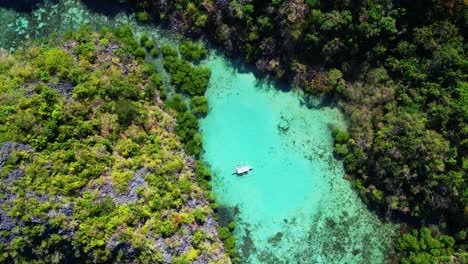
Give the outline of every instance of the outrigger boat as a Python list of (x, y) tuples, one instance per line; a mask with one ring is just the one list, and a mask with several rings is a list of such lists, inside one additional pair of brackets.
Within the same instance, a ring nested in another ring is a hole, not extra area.
[(252, 167), (245, 162), (241, 163), (240, 163), (236, 165), (235, 166), (235, 170), (233, 174), (237, 174), (239, 176), (246, 174), (253, 169)]

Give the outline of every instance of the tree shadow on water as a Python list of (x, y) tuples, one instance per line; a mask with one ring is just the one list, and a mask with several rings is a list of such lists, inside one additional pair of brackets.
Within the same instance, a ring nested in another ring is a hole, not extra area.
[[(30, 12), (37, 8), (39, 4), (44, 2), (44, 0), (1, 0), (0, 3), (0, 8), (4, 8), (16, 10), (14, 11), (18, 12)], [(57, 1), (48, 1), (54, 3)]]
[(107, 16), (112, 17), (122, 12), (129, 13), (134, 12), (133, 5), (129, 2), (131, 1), (124, 1), (126, 2), (115, 0), (102, 0), (98, 1), (94, 0), (81, 0), (82, 3), (88, 8), (93, 11)]
[(289, 92), (293, 90), (293, 85), (289, 81), (285, 80), (279, 80), (274, 78), (271, 73), (263, 72), (259, 71), (254, 64), (248, 63), (246, 62), (244, 57), (240, 54), (233, 54), (227, 55), (220, 47), (215, 44), (209, 42), (205, 43), (206, 47), (211, 50), (214, 50), (217, 56), (221, 56), (226, 58), (226, 64), (230, 67), (235, 70), (236, 73), (245, 74), (253, 74), (255, 77), (255, 86), (262, 89), (268, 89), (272, 88), (278, 91)]
[(237, 207), (233, 207), (219, 206), (217, 210), (218, 218), (219, 222), (221, 226), (226, 226), (231, 222), (235, 221), (235, 219), (239, 212), (239, 208)]
[(241, 55), (236, 56), (238, 57), (229, 58), (228, 62), (229, 62), (230, 66), (236, 69), (240, 73), (251, 73), (255, 76), (256, 82), (255, 86), (267, 89), (273, 88), (276, 90), (284, 92), (290, 92), (293, 88), (292, 84), (288, 81), (275, 79), (271, 73), (263, 72), (259, 71), (255, 65), (253, 64), (246, 63)]
[[(107, 16), (114, 16), (119, 13), (123, 11), (129, 13), (133, 11), (131, 1), (105, 0), (82, 0), (80, 1), (90, 9), (98, 13), (103, 14)], [(56, 4), (61, 0), (0, 0), (0, 8), (4, 8), (11, 9), (17, 12), (27, 13), (32, 11), (40, 7), (42, 3), (52, 4)]]

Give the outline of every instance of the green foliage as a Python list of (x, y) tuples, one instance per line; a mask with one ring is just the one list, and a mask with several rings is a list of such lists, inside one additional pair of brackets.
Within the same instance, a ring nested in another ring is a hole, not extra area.
[(151, 16), (146, 12), (137, 12), (136, 15), (137, 20), (143, 23), (147, 23), (151, 21)]
[(347, 143), (350, 137), (349, 133), (345, 131), (341, 131), (341, 130), (336, 128), (332, 130), (332, 135), (336, 144), (334, 146), (334, 151), (338, 156), (342, 157), (346, 156), (349, 152), (349, 150), (346, 143)]
[[(161, 50), (164, 56), (164, 67), (170, 74), (171, 81), (176, 87), (180, 91), (190, 96), (194, 96), (196, 95), (201, 96), (205, 93), (211, 73), (210, 69), (206, 67), (198, 67), (194, 66), (188, 61), (178, 58), (178, 51), (167, 45), (161, 46)], [(188, 43), (181, 45), (181, 49), (183, 49), (185, 54), (184, 56), (199, 57), (203, 54), (203, 49), (197, 45)], [(202, 50), (196, 51), (188, 51), (188, 45), (194, 45)], [(199, 111), (203, 112), (203, 106), (200, 105)], [(197, 112), (197, 115), (202, 114)]]
[(152, 40), (148, 40), (144, 43), (144, 47), (148, 50), (152, 50), (154, 47), (154, 42)]
[(336, 144), (335, 143), (334, 148), (335, 153), (341, 156), (344, 156), (349, 153), (349, 151), (346, 144)]
[(198, 61), (204, 58), (205, 58), (208, 53), (208, 50), (203, 47), (199, 44), (194, 43), (189, 41), (182, 41), (179, 45), (179, 49), (180, 53), (184, 59), (192, 61)]
[(226, 253), (233, 258), (236, 256), (236, 250), (235, 243), (236, 245), (236, 240), (232, 234), (231, 233), (230, 229), (227, 227), (219, 226), (217, 230), (220, 238), (223, 241), (225, 248)]
[(203, 96), (195, 96), (190, 99), (190, 106), (193, 113), (198, 117), (203, 117), (207, 115), (208, 111), (208, 107), (207, 98)]
[[(166, 99), (167, 93), (163, 86), (163, 82), (162, 78), (159, 74), (155, 73), (150, 76), (150, 80), (148, 89), (150, 89), (153, 91), (155, 90), (159, 91), (159, 95), (162, 100)], [(152, 97), (148, 97), (148, 99), (153, 99)]]
[(445, 235), (439, 235), (437, 230), (432, 230), (427, 227), (422, 227), (419, 231), (415, 230), (410, 234), (408, 233), (403, 235), (396, 243), (396, 248), (403, 256), (401, 260), (402, 263), (437, 263), (449, 261), (451, 260), (454, 253), (453, 248), (455, 241), (452, 237)]
[(122, 157), (126, 158), (133, 157), (138, 154), (140, 150), (140, 146), (134, 142), (133, 143), (132, 139), (122, 139), (124, 140), (120, 140), (115, 147), (115, 149)]
[(272, 0), (272, 4), (276, 6), (276, 5), (280, 4), (282, 0)]
[[(352, 184), (364, 200), (385, 208), (390, 208), (398, 214), (406, 214), (420, 221), (440, 219), (449, 234), (458, 234), (455, 248), (466, 251), (466, 240), (461, 236), (467, 225), (466, 195), (467, 139), (466, 117), (467, 113), (466, 57), (464, 4), (459, 1), (440, 2), (398, 1), (390, 4), (379, 1), (324, 1), (308, 0), (304, 2), (273, 0), (271, 4), (267, 1), (255, 1), (242, 4), (232, 0), (223, 12), (213, 12), (212, 6), (204, 1), (169, 1), (164, 9), (155, 9), (155, 16), (162, 21), (176, 17), (182, 31), (196, 36), (205, 32), (224, 47), (227, 54), (241, 54), (261, 71), (271, 73), (278, 78), (289, 78), (309, 94), (326, 94), (336, 96), (349, 119), (349, 136), (335, 136), (335, 150), (344, 160), (346, 172), (353, 180)], [(83, 78), (84, 69), (77, 69), (73, 60), (70, 67), (45, 67), (44, 57), (37, 59), (38, 70), (30, 71), (24, 67), (22, 73), (8, 79), (7, 90), (19, 89), (28, 78), (36, 77), (44, 82), (71, 81), (77, 85), (74, 97), (81, 100), (99, 95), (100, 87), (91, 83), (83, 85), (79, 78)], [(17, 113), (14, 105), (8, 105), (0, 115), (3, 121), (12, 116), (8, 122), (17, 122), (14, 130), (2, 129), (7, 132), (2, 138), (20, 140), (45, 148), (49, 139), (57, 133), (53, 121), (46, 126), (32, 126), (45, 117), (35, 115), (35, 111), (21, 111)], [(208, 79), (193, 74), (190, 63), (179, 59), (177, 50), (168, 45), (160, 48), (165, 58), (165, 66), (171, 74), (171, 81), (179, 92), (192, 96), (202, 96)], [(144, 57), (144, 52), (133, 38), (130, 27), (125, 27), (114, 31), (108, 30), (100, 34), (111, 32), (124, 44), (116, 53), (124, 63), (134, 56)], [(96, 125), (80, 122), (80, 129), (74, 129), (74, 124), (62, 128), (59, 121), (59, 138), (72, 138), (76, 132), (82, 137), (96, 131)], [(67, 36), (79, 43), (88, 43), (93, 37), (89, 29), (84, 28)], [(137, 7), (142, 12), (150, 12), (148, 2), (138, 1)], [(414, 260), (429, 261), (433, 253), (424, 252)], [(106, 113), (113, 116), (113, 107), (110, 103)], [(0, 64), (1, 73), (5, 66)], [(27, 105), (36, 103), (28, 100)], [(183, 135), (196, 134), (179, 132)]]
[(146, 54), (145, 50), (143, 48), (139, 47), (133, 52), (133, 55), (138, 58), (144, 58)]
[(173, 96), (165, 101), (165, 106), (168, 108), (173, 109), (178, 112), (181, 113), (183, 113), (187, 111), (188, 110), (187, 105), (184, 100), (181, 94), (176, 94), (173, 94)]
[(192, 244), (196, 249), (206, 238), (206, 236), (204, 232), (200, 230), (197, 230), (192, 237)]
[(157, 57), (159, 55), (159, 51), (158, 49), (154, 47), (154, 49), (153, 47), (150, 51), (150, 55), (154, 57)]
[(116, 101), (113, 105), (113, 110), (117, 115), (119, 123), (124, 126), (128, 126), (129, 125), (138, 117), (139, 113), (138, 108), (136, 108), (139, 106), (130, 100), (118, 100), (120, 101)]
[(42, 49), (36, 61), (36, 66), (40, 70), (44, 70), (48, 72), (48, 74), (56, 76), (61, 80), (65, 81), (69, 80), (71, 72), (70, 70), (75, 66), (75, 62), (69, 53), (62, 49), (54, 48), (49, 49)]
[(204, 221), (205, 219), (205, 213), (201, 210), (198, 208), (196, 208), (193, 213), (194, 213), (194, 217), (197, 222), (200, 223)]
[(197, 95), (202, 95), (205, 93), (211, 73), (210, 69), (206, 67), (196, 67), (192, 66), (189, 62), (171, 55), (166, 55), (173, 53), (162, 48), (162, 51), (165, 57), (164, 60), (164, 66), (169, 72), (171, 76), (171, 82), (175, 85), (177, 89), (192, 96)]
[(337, 129), (333, 129), (332, 133), (333, 139), (334, 137), (335, 142), (340, 143), (347, 143), (350, 137), (349, 133), (336, 128)]
[(74, 50), (75, 54), (77, 54), (79, 58), (83, 58), (87, 60), (91, 60), (93, 58), (96, 48), (94, 44), (90, 42), (86, 42), (88, 43), (82, 43), (75, 47)]
[[(330, 83), (334, 88), (335, 89), (337, 89), (339, 85), (344, 85), (343, 76), (342, 72), (340, 70), (336, 69), (331, 69), (328, 74), (329, 81)], [(340, 87), (339, 90), (342, 90), (342, 87)]]
[(195, 177), (197, 181), (202, 187), (208, 190), (209, 188), (210, 190), (210, 182), (212, 175), (209, 169), (207, 169), (203, 163), (199, 161), (197, 161), (196, 164), (195, 173)]
[(109, 39), (105, 38), (103, 38), (99, 40), (99, 46), (103, 47), (107, 47), (110, 42)]
[[(390, 2), (374, 1), (320, 1), (316, 0), (298, 1), (273, 0), (240, 2), (236, 1), (214, 8), (202, 1), (169, 1), (163, 12), (159, 8), (156, 14), (161, 20), (177, 17), (181, 31), (193, 36), (203, 35), (216, 41), (228, 55), (241, 55), (262, 72), (270, 73), (279, 79), (288, 79), (304, 89), (305, 94), (335, 96), (349, 120), (348, 134), (340, 133), (334, 136), (335, 153), (344, 160), (346, 172), (353, 180), (353, 184), (364, 200), (385, 209), (390, 208), (397, 215), (405, 214), (419, 221), (444, 219), (441, 224), (448, 233), (454, 235), (467, 229), (468, 211), (466, 207), (467, 182), (466, 178), (468, 163), (466, 156), (468, 146), (466, 125), (467, 107), (465, 19), (464, 12), (467, 6), (461, 1), (396, 1)], [(204, 89), (183, 87), (190, 78), (188, 63), (179, 62), (176, 50), (164, 53), (166, 67), (171, 74), (171, 80), (179, 92), (192, 96), (202, 96)], [(457, 239), (456, 247), (466, 250), (466, 239)], [(427, 261), (427, 252), (418, 257)], [(141, 10), (147, 10), (146, 5), (140, 5)]]
[(111, 197), (107, 196), (101, 201), (99, 201), (95, 203), (93, 203), (89, 210), (90, 216), (95, 216), (93, 217), (107, 215), (111, 213), (112, 213), (115, 208), (116, 207), (114, 202)]
[(159, 232), (160, 231), (164, 237), (167, 237), (173, 234), (175, 230), (171, 222), (167, 221), (164, 221), (160, 226)]
[(243, 9), (244, 12), (249, 14), (254, 12), (254, 6), (251, 4), (246, 4)]
[(162, 45), (161, 48), (162, 54), (166, 57), (177, 57), (178, 55), (178, 54), (177, 50), (172, 47), (173, 46), (167, 45)]
[(257, 24), (258, 24), (261, 31), (265, 33), (265, 34), (270, 33), (273, 28), (273, 24), (271, 22), (270, 18), (267, 16), (262, 16), (257, 19)]
[(114, 29), (113, 33), (123, 44), (123, 48), (120, 49), (116, 51), (116, 55), (117, 55), (123, 59), (129, 60), (129, 54), (133, 55), (133, 56), (142, 58), (145, 55), (141, 53), (145, 51), (139, 47), (138, 46), (138, 42), (134, 39), (132, 30), (130, 26), (126, 24), (126, 26), (120, 28)]
[[(163, 261), (161, 252), (154, 248), (154, 238), (163, 237), (173, 241), (192, 238), (194, 247), (173, 261), (191, 262), (202, 256), (207, 260), (211, 257), (202, 249), (209, 248), (222, 252), (216, 233), (204, 232), (199, 227), (206, 226), (207, 216), (214, 213), (208, 205), (193, 209), (186, 207), (189, 198), (207, 204), (205, 189), (209, 186), (210, 172), (199, 162), (194, 176), (185, 153), (199, 155), (201, 147), (201, 137), (198, 131), (198, 118), (191, 113), (181, 95), (175, 94), (164, 105), (176, 111), (163, 112), (161, 100), (166, 98), (163, 81), (154, 66), (136, 60), (136, 56), (144, 56), (145, 52), (136, 51), (140, 44), (133, 38), (132, 30), (128, 26), (114, 30), (103, 28), (99, 34), (85, 27), (42, 45), (20, 50), (9, 56), (0, 56), (0, 89), (6, 100), (0, 100), (0, 139), (2, 144), (11, 141), (30, 145), (32, 150), (12, 150), (0, 169), (0, 177), (5, 180), (12, 171), (24, 172), (23, 176), (0, 184), (0, 195), (4, 202), (1, 209), (18, 224), (13, 229), (0, 232), (0, 262), (5, 263), (159, 263)], [(115, 51), (116, 58), (107, 47), (111, 45), (123, 47)], [(195, 108), (205, 106), (201, 98), (195, 98)], [(71, 95), (61, 87), (73, 87)], [(228, 262), (227, 257), (220, 255), (221, 261)], [(68, 48), (73, 45), (73, 52)]]
[(147, 34), (143, 33), (144, 34), (141, 34), (139, 41), (140, 42), (140, 46), (144, 46), (147, 41), (149, 41), (149, 36)]
[(200, 250), (197, 250), (193, 248), (191, 248), (191, 249), (187, 254), (187, 260), (189, 261), (193, 261), (197, 259), (200, 253)]
[(197, 117), (188, 111), (186, 111), (177, 115), (177, 126), (175, 129), (175, 133), (178, 135), (182, 142), (186, 144), (186, 149), (187, 153), (196, 156), (200, 153), (202, 141), (200, 134), (198, 132), (198, 121)]

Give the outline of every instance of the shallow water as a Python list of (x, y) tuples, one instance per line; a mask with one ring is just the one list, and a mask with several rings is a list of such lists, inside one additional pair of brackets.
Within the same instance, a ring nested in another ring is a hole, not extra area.
[[(234, 219), (237, 225), (235, 235), (238, 240), (238, 249), (242, 263), (381, 263), (386, 261), (391, 248), (391, 237), (395, 234), (391, 225), (383, 224), (375, 215), (368, 211), (344, 178), (342, 163), (333, 157), (330, 127), (346, 128), (342, 114), (338, 109), (329, 107), (308, 109), (302, 101), (302, 95), (297, 92), (284, 92), (266, 81), (255, 77), (252, 71), (240, 68), (224, 57), (212, 51), (208, 60), (203, 63), (211, 67), (212, 75), (207, 93), (211, 113), (201, 122), (205, 151), (203, 158), (211, 167), (214, 173), (213, 186), (222, 215), (221, 220)], [(105, 26), (119, 26), (130, 23), (138, 34), (146, 33), (159, 43), (176, 43), (179, 37), (165, 32), (153, 26), (138, 25), (131, 14), (119, 13), (113, 10), (111, 14), (99, 13), (76, 1), (68, 0), (44, 5), (30, 13), (19, 13), (13, 10), (0, 8), (0, 15), (4, 26), (0, 27), (0, 47), (13, 50), (22, 40), (41, 38), (53, 32), (62, 32), (79, 28), (80, 24), (85, 23), (94, 28)], [(245, 176), (239, 177), (232, 174), (235, 163), (247, 161), (255, 169)], [(162, 71), (160, 59), (152, 61)]]
[[(327, 107), (308, 109), (303, 103), (299, 92), (281, 92), (274, 85), (257, 80), (252, 72), (240, 72), (221, 56), (213, 56), (205, 63), (212, 68), (212, 76), (207, 95), (211, 112), (201, 123), (205, 149), (204, 160), (211, 165), (215, 175), (213, 186), (219, 202), (228, 217), (233, 217), (237, 223), (236, 236), (239, 240), (239, 249), (244, 263), (380, 263), (386, 261), (392, 228), (381, 223), (376, 216), (368, 211), (345, 180), (342, 163), (333, 157), (330, 127), (346, 128), (343, 117), (338, 109)], [(232, 174), (235, 164), (246, 160), (254, 169), (247, 175), (239, 177)]]

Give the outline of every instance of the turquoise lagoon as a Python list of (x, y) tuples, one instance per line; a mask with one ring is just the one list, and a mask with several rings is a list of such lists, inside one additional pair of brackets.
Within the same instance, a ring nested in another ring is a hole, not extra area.
[[(338, 108), (306, 104), (300, 92), (274, 84), (263, 78), (256, 77), (254, 71), (219, 54), (213, 49), (208, 59), (202, 63), (212, 68), (212, 75), (206, 95), (209, 102), (210, 111), (207, 117), (201, 121), (201, 131), (204, 141), (203, 159), (211, 168), (214, 174), (212, 185), (219, 205), (220, 218), (222, 222), (234, 220), (236, 224), (235, 232), (240, 263), (385, 263), (391, 253), (391, 241), (395, 234), (395, 226), (380, 221), (378, 217), (368, 210), (345, 179), (342, 162), (333, 158), (330, 128), (346, 128), (345, 120)], [(87, 24), (94, 28), (105, 26), (115, 27), (130, 23), (137, 34), (146, 33), (159, 43), (177, 43), (181, 36), (165, 32), (157, 27), (138, 24), (131, 13), (119, 12), (116, 7), (111, 14), (102, 12), (109, 4), (96, 11), (78, 1), (67, 0), (56, 3), (48, 2), (30, 13), (21, 13), (0, 7), (0, 16), (4, 24), (0, 29), (0, 48), (13, 50), (23, 40), (42, 38), (53, 32), (62, 32), (79, 28), (80, 24)], [(233, 174), (235, 163), (247, 161), (255, 169), (241, 178)], [(162, 73), (161, 59), (152, 60)]]
[[(386, 263), (393, 230), (391, 226), (381, 223), (378, 218), (367, 210), (345, 179), (342, 163), (333, 157), (331, 127), (345, 129), (346, 125), (340, 110), (330, 107), (308, 108), (301, 93), (297, 91), (286, 92), (268, 81), (256, 78), (253, 72), (237, 67), (224, 57), (213, 54), (206, 63), (213, 70), (207, 95), (210, 108), (209, 115), (200, 123), (204, 141), (204, 159), (211, 167), (214, 173), (213, 188), (225, 218), (234, 219), (237, 225), (235, 233), (243, 263)], [(233, 174), (235, 163), (247, 161), (254, 169), (248, 174), (240, 177)]]

